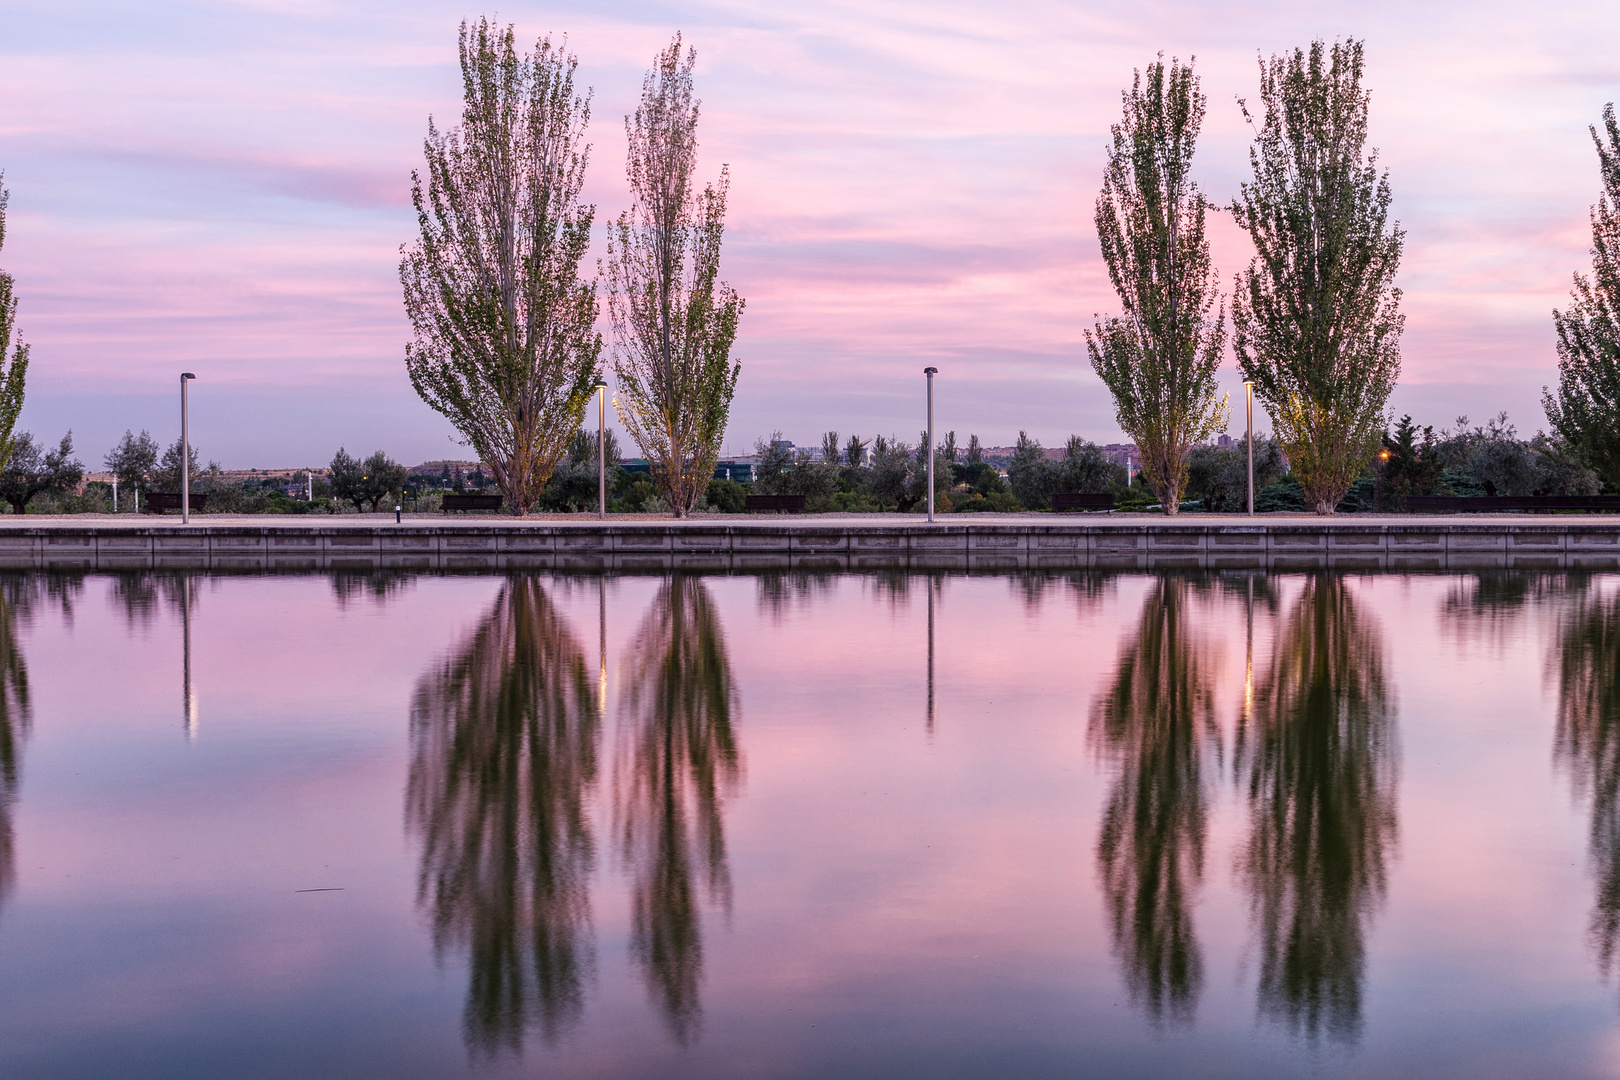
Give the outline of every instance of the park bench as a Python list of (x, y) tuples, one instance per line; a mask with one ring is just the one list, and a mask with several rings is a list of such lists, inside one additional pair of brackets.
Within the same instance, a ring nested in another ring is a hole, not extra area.
[[(147, 492), (142, 497), (144, 512), (153, 513), (168, 511), (178, 511), (182, 509), (181, 493), (163, 492)], [(190, 509), (194, 511), (203, 511), (206, 507), (208, 496), (199, 494), (191, 494), (189, 499)]]
[(1483, 513), (1507, 511), (1620, 511), (1620, 495), (1599, 496), (1409, 496), (1406, 500), (1407, 510), (1414, 512), (1464, 512)]
[(1112, 493), (1062, 493), (1052, 495), (1051, 501), (1053, 509), (1059, 511), (1075, 510), (1090, 511), (1108, 511), (1114, 509), (1114, 497)]
[(808, 498), (803, 494), (749, 495), (745, 495), (745, 511), (764, 511), (803, 512)]
[(451, 511), (500, 511), (503, 501), (502, 495), (466, 494), (447, 494), (442, 497), (441, 511), (447, 513)]

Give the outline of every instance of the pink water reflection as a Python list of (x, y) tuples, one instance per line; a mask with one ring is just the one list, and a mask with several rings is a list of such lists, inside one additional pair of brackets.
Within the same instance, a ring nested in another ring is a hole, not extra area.
[[(17, 780), (9, 806), (14, 884), (0, 912), (0, 1069), (9, 1075), (600, 1076), (1161, 1075), (1607, 1075), (1616, 1026), (1615, 983), (1604, 975), (1616, 857), (1617, 581), (1605, 578), (1227, 576), (556, 578), (223, 578), (10, 580), (1, 625), (15, 647), (9, 713)], [(196, 720), (189, 734), (181, 690), (186, 595)]]

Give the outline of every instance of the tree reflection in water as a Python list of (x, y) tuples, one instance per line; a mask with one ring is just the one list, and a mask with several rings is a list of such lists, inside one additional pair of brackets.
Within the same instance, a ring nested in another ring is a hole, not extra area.
[(701, 1020), (702, 940), (699, 883), (711, 901), (730, 911), (730, 881), (723, 825), (723, 802), (741, 782), (741, 763), (734, 730), (735, 689), (721, 626), (710, 593), (699, 580), (676, 575), (661, 587), (628, 650), (624, 666), (615, 784), (617, 828), (621, 852), (633, 875), (632, 950), (652, 995), (677, 1039), (684, 1043), (695, 1035)]
[(439, 669), (422, 678), (412, 706), (412, 759), (407, 796), (407, 824), (423, 841), (417, 899), (431, 912), (436, 949), (466, 947), (472, 956), (465, 1024), (469, 1044), (483, 1052), (522, 1048), (525, 1029), (535, 1023), (548, 1043), (580, 1015), (594, 957), (589, 935), (589, 879), (595, 856), (587, 803), (596, 778), (601, 719), (584, 653), (538, 581), (516, 576), (507, 581), (487, 617)]
[(1576, 791), (1590, 800), (1589, 849), (1597, 895), (1589, 928), (1603, 975), (1613, 974), (1620, 931), (1620, 596), (1601, 594), (1591, 582), (1585, 582), (1586, 588), (1572, 592), (1560, 622), (1557, 643), (1550, 662), (1559, 679), (1555, 755), (1570, 772)]
[(55, 606), (66, 624), (72, 624), (75, 605), (83, 588), (82, 574), (58, 574), (13, 573), (0, 575), (0, 903), (8, 897), (15, 884), (15, 840), (12, 813), (20, 787), (22, 745), (33, 723), (27, 666), (20, 639), (38, 609), (47, 602)]
[(20, 628), (26, 623), (33, 584), (27, 579), (9, 575), (0, 586), (0, 903), (8, 897), (15, 883), (15, 852), (12, 813), (20, 782), (21, 745), (31, 726), (31, 709), (27, 669), (20, 641)]
[(401, 570), (368, 570), (364, 571), (334, 571), (331, 575), (331, 583), (334, 595), (340, 609), (345, 609), (365, 598), (369, 598), (375, 608), (381, 609), (413, 586), (417, 575), (415, 571)]
[(181, 571), (146, 570), (116, 574), (113, 578), (110, 602), (123, 615), (127, 629), (150, 630), (160, 610), (168, 610), (177, 618), (198, 608), (205, 582), (212, 588), (218, 588), (218, 579), (199, 572)]
[(1259, 1006), (1262, 1012), (1315, 1039), (1319, 1034), (1352, 1043), (1360, 1032), (1366, 922), (1385, 892), (1386, 862), (1396, 838), (1396, 756), (1393, 705), (1384, 679), (1382, 638), (1357, 608), (1344, 580), (1322, 574), (1309, 579), (1281, 631), (1269, 666), (1255, 692), (1253, 712), (1239, 726), (1234, 757), (1240, 784), (1247, 787), (1251, 832), (1239, 866), (1260, 938)]
[(1202, 959), (1192, 919), (1193, 893), (1202, 878), (1208, 800), (1202, 765), (1211, 748), (1219, 753), (1219, 733), (1215, 723), (1210, 655), (1188, 626), (1189, 587), (1185, 579), (1161, 578), (1145, 603), (1138, 629), (1122, 650), (1109, 689), (1096, 703), (1091, 722), (1092, 745), (1116, 763), (1117, 773), (1104, 815), (1097, 851), (1098, 865), (1111, 918), (1115, 952), (1122, 960), (1128, 992), (1154, 1021), (1191, 1022), (1202, 980)]

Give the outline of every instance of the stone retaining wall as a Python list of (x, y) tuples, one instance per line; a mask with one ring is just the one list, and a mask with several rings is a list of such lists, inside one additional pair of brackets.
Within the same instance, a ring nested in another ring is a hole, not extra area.
[(402, 569), (492, 571), (535, 569), (647, 572), (681, 569), (704, 571), (917, 569), (1006, 571), (1037, 569), (1357, 569), (1436, 570), (1506, 568), (1557, 569), (1620, 569), (1620, 522), (1549, 522), (1544, 518), (1534, 523), (1510, 521), (1379, 524), (1338, 521), (1207, 525), (1153, 522), (1109, 524), (855, 525), (662, 523), (547, 526), (482, 525), (272, 526), (15, 527), (0, 531), (0, 568), (84, 570), (192, 569), (229, 571)]

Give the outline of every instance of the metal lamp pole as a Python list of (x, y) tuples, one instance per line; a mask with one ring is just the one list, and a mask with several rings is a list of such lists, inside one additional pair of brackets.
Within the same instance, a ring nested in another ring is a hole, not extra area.
[(1247, 512), (1250, 517), (1255, 514), (1254, 498), (1254, 456), (1252, 414), (1253, 392), (1253, 380), (1244, 380), (1246, 395), (1246, 420), (1247, 432), (1246, 439), (1247, 461)]
[(196, 379), (196, 374), (185, 372), (180, 375), (182, 434), (181, 443), (181, 496), (182, 524), (189, 524), (189, 453), (188, 382)]
[(935, 519), (935, 470), (934, 437), (933, 379), (937, 372), (937, 368), (930, 366), (923, 369), (927, 382), (927, 473), (927, 520), (932, 524)]
[(606, 513), (605, 461), (605, 392), (607, 385), (605, 379), (599, 377), (594, 384), (599, 398), (599, 435), (598, 439), (599, 489), (599, 518), (605, 521)]

